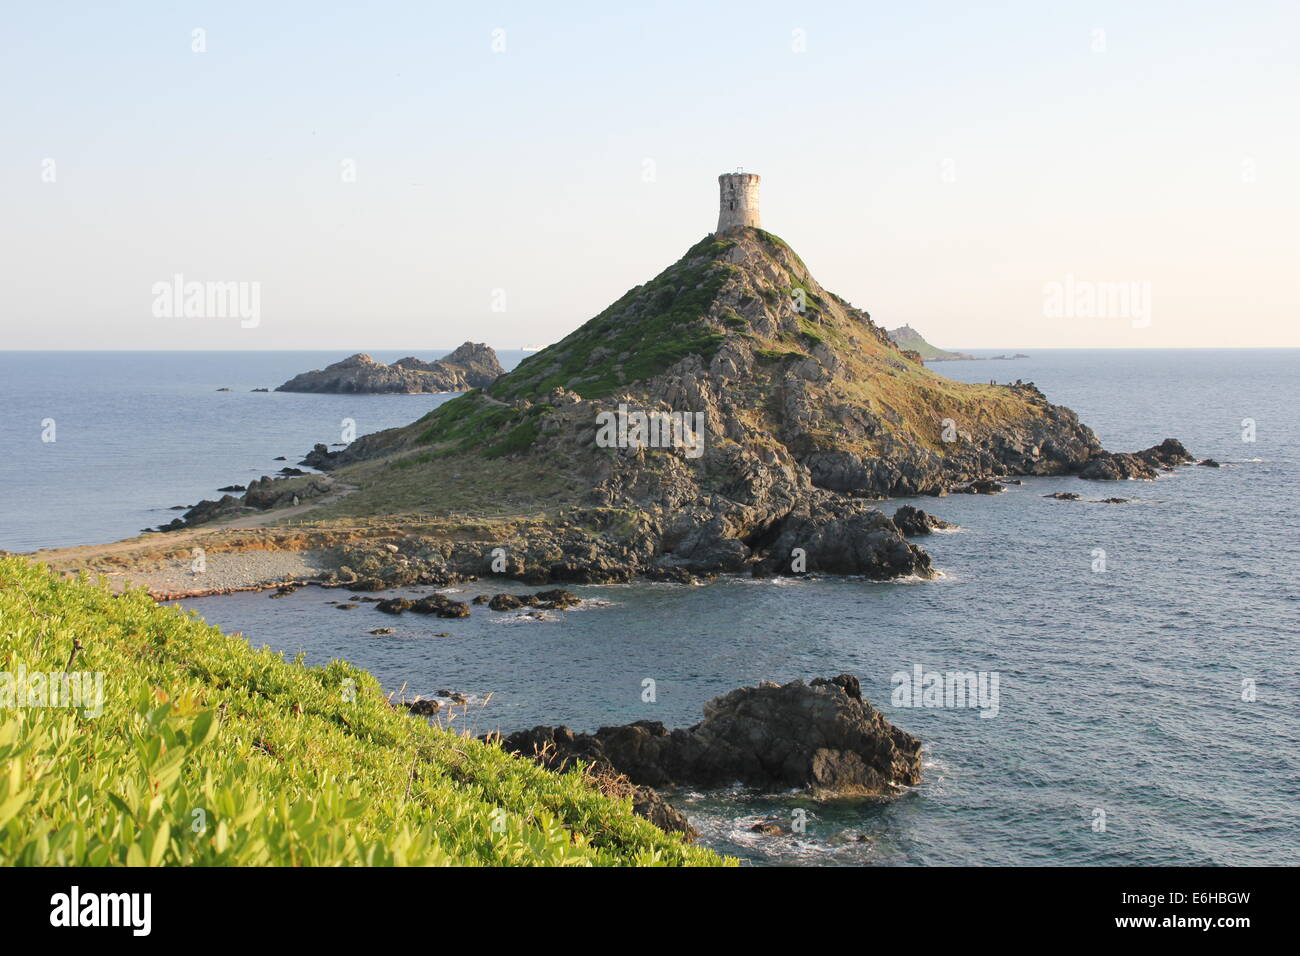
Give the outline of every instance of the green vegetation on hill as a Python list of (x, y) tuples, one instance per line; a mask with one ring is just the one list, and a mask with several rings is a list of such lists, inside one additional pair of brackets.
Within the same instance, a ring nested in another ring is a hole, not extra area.
[(650, 378), (690, 353), (709, 360), (726, 337), (721, 332), (701, 321), (730, 273), (726, 264), (718, 261), (735, 243), (709, 236), (692, 247), (683, 258), (646, 284), (632, 288), (608, 308), (557, 343), (529, 357), (487, 389), (491, 396), (503, 400), (542, 398), (556, 387), (565, 387), (588, 399), (607, 397), (625, 385)]
[[(724, 861), (709, 851), (687, 845), (631, 813), (629, 803), (600, 794), (578, 774), (560, 775), (392, 708), (372, 676), (342, 661), (312, 668), (223, 633), (180, 609), (158, 606), (139, 590), (115, 596), (102, 584), (64, 578), (17, 557), (0, 559), (0, 786), (0, 865), (611, 865), (630, 864), (715, 865)], [(27, 706), (50, 698), (17, 696), (20, 673), (35, 695), (37, 673), (102, 673), (104, 698), (100, 716), (65, 706)]]

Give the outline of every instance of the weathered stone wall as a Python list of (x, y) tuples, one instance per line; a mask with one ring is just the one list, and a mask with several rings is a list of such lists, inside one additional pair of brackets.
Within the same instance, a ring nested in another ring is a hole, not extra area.
[(719, 176), (720, 192), (720, 212), (718, 226), (716, 232), (720, 234), (730, 229), (738, 227), (761, 227), (759, 208), (759, 186), (761, 179), (760, 175), (749, 173), (728, 173)]

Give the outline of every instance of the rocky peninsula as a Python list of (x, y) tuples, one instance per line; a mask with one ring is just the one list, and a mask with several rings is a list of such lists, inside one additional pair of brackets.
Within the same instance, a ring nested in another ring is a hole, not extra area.
[(344, 394), (411, 394), (460, 392), (491, 385), (503, 372), (494, 350), (482, 343), (466, 342), (453, 352), (434, 362), (426, 362), (413, 357), (402, 358), (390, 365), (375, 361), (369, 354), (358, 353), (323, 369), (302, 373), (278, 387), (275, 391)]
[(965, 384), (940, 376), (902, 349), (863, 311), (821, 286), (787, 243), (757, 227), (743, 226), (705, 237), (655, 278), (632, 289), (594, 318), (513, 370), (442, 404), (410, 425), (365, 435), (340, 450), (319, 444), (300, 462), (324, 473), (255, 481), (243, 495), (202, 502), (159, 534), (118, 563), (160, 563), (159, 555), (206, 536), (207, 567), (219, 566), (222, 552), (283, 549), (312, 552), (313, 581), (355, 589), (444, 584), (490, 575), (533, 583), (618, 581), (636, 577), (687, 582), (718, 573), (855, 575), (874, 580), (935, 575), (929, 555), (906, 536), (942, 527), (908, 514), (890, 519), (871, 503), (889, 497), (998, 493), (1024, 476), (1074, 475), (1105, 480), (1148, 479), (1193, 459), (1173, 438), (1137, 454), (1109, 453), (1072, 410), (1051, 403), (1033, 383)]

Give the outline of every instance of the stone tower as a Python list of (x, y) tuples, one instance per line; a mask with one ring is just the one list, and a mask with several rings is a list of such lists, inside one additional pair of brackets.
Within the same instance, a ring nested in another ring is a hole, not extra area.
[(716, 233), (720, 234), (730, 229), (741, 227), (757, 227), (761, 225), (759, 211), (759, 186), (761, 178), (758, 174), (736, 172), (719, 175), (720, 193), (720, 213)]

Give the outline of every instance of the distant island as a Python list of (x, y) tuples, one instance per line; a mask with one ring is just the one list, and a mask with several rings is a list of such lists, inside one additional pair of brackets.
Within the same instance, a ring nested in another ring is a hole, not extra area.
[(453, 352), (434, 362), (426, 362), (413, 357), (405, 357), (389, 365), (376, 361), (369, 354), (358, 353), (325, 368), (300, 374), (278, 387), (275, 391), (344, 394), (415, 394), (461, 392), (489, 386), (504, 372), (493, 349), (482, 343), (466, 342)]
[(916, 330), (909, 325), (887, 331), (890, 338), (901, 350), (914, 352), (924, 361), (930, 362), (945, 361), (1006, 360), (1028, 358), (1026, 354), (1001, 355), (984, 358), (967, 353), (945, 350), (931, 344)]

